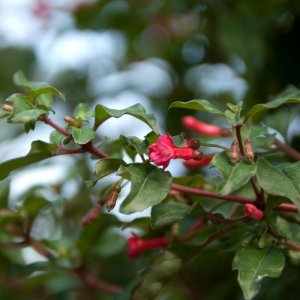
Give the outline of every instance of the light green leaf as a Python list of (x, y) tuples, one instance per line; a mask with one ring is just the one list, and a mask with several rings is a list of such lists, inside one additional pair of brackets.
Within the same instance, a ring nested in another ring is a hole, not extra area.
[(41, 116), (48, 113), (46, 110), (38, 109), (31, 109), (33, 110), (29, 110), (23, 111), (17, 114), (14, 114), (10, 120), (11, 123), (26, 123), (39, 120), (40, 116)]
[(289, 178), (283, 171), (276, 167), (271, 165), (265, 158), (259, 157), (257, 164), (257, 178), (261, 187), (268, 193), (272, 195), (285, 197), (289, 199), (300, 209), (300, 194), (297, 188), (299, 188), (299, 183), (296, 183)]
[(232, 266), (233, 270), (238, 270), (238, 281), (243, 292), (245, 299), (248, 300), (252, 299), (259, 291), (261, 284), (262, 278), (267, 277), (277, 278), (280, 276), (283, 269), (285, 265), (285, 258), (282, 252), (278, 249), (266, 249), (260, 250), (253, 248), (246, 248), (237, 252), (234, 258)]
[(172, 201), (173, 202), (161, 203), (152, 207), (151, 216), (151, 224), (154, 229), (170, 225), (183, 219), (193, 208), (194, 207), (190, 206)]
[(51, 132), (50, 137), (50, 142), (55, 145), (57, 146), (61, 146), (62, 142), (65, 137), (63, 134), (55, 130)]
[(93, 128), (87, 126), (83, 126), (79, 128), (75, 127), (72, 127), (72, 135), (74, 139), (74, 142), (78, 144), (85, 144), (92, 140), (95, 136), (95, 132), (93, 129)]
[(216, 114), (222, 116), (224, 116), (224, 113), (211, 104), (209, 101), (201, 99), (202, 100), (192, 100), (187, 102), (183, 102), (177, 101), (170, 104), (169, 109), (174, 108), (182, 108), (195, 110), (204, 111)]
[(127, 167), (121, 166), (121, 170), (117, 174), (127, 179), (129, 178), (131, 182), (131, 189), (128, 195), (122, 204), (120, 211), (125, 214), (128, 214), (144, 210), (149, 207), (159, 203), (167, 196), (170, 190), (172, 181), (172, 177), (169, 172), (165, 172), (158, 168), (157, 168), (149, 164), (135, 163), (130, 165)]
[(36, 141), (31, 144), (31, 149), (29, 153), (25, 156), (6, 161), (0, 164), (0, 180), (4, 179), (6, 177), (13, 171), (20, 168), (53, 156), (55, 147), (54, 145), (46, 143), (42, 141)]
[(293, 91), (288, 91), (278, 96), (273, 100), (264, 104), (257, 104), (253, 106), (252, 107), (245, 115), (246, 118), (252, 117), (257, 114), (260, 114), (266, 111), (277, 108), (280, 106), (285, 104), (300, 103), (300, 91), (296, 89), (291, 90)]
[(66, 100), (63, 94), (55, 88), (46, 83), (42, 82), (32, 82), (27, 80), (23, 72), (21, 71), (17, 71), (19, 72), (15, 73), (13, 79), (15, 84), (24, 88), (28, 89), (28, 96), (31, 100), (35, 100), (39, 95), (45, 94), (49, 94), (60, 97), (62, 100)]
[(81, 121), (87, 121), (89, 118), (94, 116), (94, 112), (89, 108), (88, 104), (84, 103), (79, 103), (75, 108), (73, 114), (75, 118), (80, 120)]
[(95, 171), (96, 173), (96, 180), (98, 180), (110, 174), (115, 172), (119, 169), (121, 165), (125, 165), (125, 163), (123, 160), (116, 158), (105, 158), (107, 159), (102, 159), (97, 162)]
[(98, 104), (95, 109), (95, 128), (98, 128), (103, 122), (112, 117), (115, 118), (119, 118), (126, 114), (134, 117), (137, 118), (145, 123), (157, 134), (159, 134), (159, 132), (158, 128), (154, 114), (150, 113), (147, 113), (144, 108), (141, 104), (136, 104), (127, 108), (119, 110), (114, 109), (110, 109), (102, 105)]
[(291, 181), (295, 187), (299, 194), (300, 194), (300, 162), (295, 162), (297, 163), (292, 163), (284, 166), (281, 168), (280, 168), (284, 173)]
[(156, 299), (156, 298), (160, 292), (169, 282), (176, 274), (180, 269), (182, 265), (181, 259), (171, 252), (168, 251), (159, 257), (158, 257), (150, 269), (145, 275), (141, 283), (137, 288), (134, 294), (133, 299), (137, 299), (150, 300)]

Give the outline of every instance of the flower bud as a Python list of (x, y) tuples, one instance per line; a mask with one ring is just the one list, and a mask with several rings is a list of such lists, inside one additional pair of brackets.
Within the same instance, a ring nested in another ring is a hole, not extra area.
[(203, 153), (201, 151), (195, 150), (194, 152), (194, 156), (193, 159), (197, 161), (200, 161), (203, 157)]
[(239, 158), (239, 154), (238, 141), (236, 140), (235, 139), (232, 143), (229, 154), (229, 156), (231, 163), (235, 164), (238, 160)]
[(190, 139), (188, 144), (190, 148), (195, 149), (193, 150), (197, 150), (200, 146), (200, 141), (198, 139), (194, 138), (193, 138), (191, 139)]
[(0, 108), (5, 111), (10, 112), (14, 111), (13, 110), (13, 106), (5, 104), (1, 104), (3, 105), (0, 105)]
[(87, 213), (81, 220), (81, 225), (84, 226), (92, 224), (97, 218), (99, 215), (101, 211), (101, 207), (98, 203), (97, 205), (91, 208)]
[(246, 203), (244, 207), (245, 213), (251, 217), (253, 219), (257, 221), (261, 221), (259, 220), (263, 219), (264, 215), (263, 211), (259, 210), (256, 206), (250, 203)]
[(106, 203), (106, 208), (108, 212), (109, 210), (109, 212), (115, 207), (119, 194), (121, 190), (121, 186), (117, 184), (117, 185), (114, 186), (113, 190), (109, 196), (109, 197)]
[(65, 116), (64, 119), (67, 123), (78, 128), (82, 127), (81, 126), (81, 124), (75, 119), (69, 116)]
[(249, 161), (253, 162), (254, 160), (254, 155), (253, 146), (249, 138), (247, 138), (244, 143), (245, 145), (245, 151), (246, 157)]
[(212, 159), (214, 155), (205, 155), (199, 160), (195, 160), (195, 159), (184, 161), (184, 163), (185, 167), (190, 168), (194, 168), (207, 166), (210, 162)]

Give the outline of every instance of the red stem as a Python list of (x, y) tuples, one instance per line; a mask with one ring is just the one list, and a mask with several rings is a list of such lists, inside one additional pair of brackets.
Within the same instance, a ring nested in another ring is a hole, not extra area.
[(55, 129), (62, 134), (67, 137), (70, 136), (70, 133), (66, 130), (58, 125), (59, 124), (54, 123), (51, 119), (49, 119), (47, 115), (43, 115), (41, 118), (41, 120)]
[(299, 211), (297, 207), (293, 204), (287, 203), (283, 203), (279, 205), (272, 210), (278, 211), (293, 212), (297, 212)]
[(284, 152), (288, 155), (296, 160), (300, 161), (300, 153), (288, 145), (289, 144), (283, 143), (277, 139), (275, 139), (273, 143), (276, 147)]

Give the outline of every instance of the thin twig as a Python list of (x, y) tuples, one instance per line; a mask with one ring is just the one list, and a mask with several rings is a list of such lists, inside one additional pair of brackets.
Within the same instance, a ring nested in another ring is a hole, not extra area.
[(298, 161), (300, 161), (300, 153), (296, 150), (290, 146), (286, 143), (284, 143), (277, 139), (275, 139), (273, 143), (276, 147), (284, 152), (291, 157)]
[(41, 115), (41, 121), (42, 121), (47, 124), (49, 125), (62, 134), (67, 137), (71, 135), (70, 134), (68, 131), (61, 127), (50, 119), (47, 115), (43, 115), (42, 117)]

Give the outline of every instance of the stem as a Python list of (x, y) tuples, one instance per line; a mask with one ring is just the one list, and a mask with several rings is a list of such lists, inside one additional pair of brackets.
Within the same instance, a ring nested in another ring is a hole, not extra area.
[(202, 140), (200, 146), (203, 147), (210, 147), (222, 149), (226, 151), (229, 150), (227, 147), (216, 144), (207, 143), (203, 143)]
[(242, 156), (245, 157), (245, 153), (243, 144), (242, 140), (241, 131), (242, 126), (241, 124), (237, 124), (235, 127), (236, 135), (238, 142), (240, 150)]
[(43, 115), (42, 117), (41, 115), (41, 121), (42, 121), (47, 124), (49, 125), (65, 136), (67, 137), (70, 136), (70, 133), (66, 130), (58, 125), (59, 124), (54, 123), (51, 119), (49, 119), (47, 115)]
[(299, 211), (297, 207), (293, 204), (287, 203), (283, 203), (279, 205), (272, 210), (278, 211), (293, 212), (297, 212)]
[(284, 152), (288, 155), (296, 160), (300, 161), (300, 153), (296, 150), (291, 147), (291, 146), (286, 143), (282, 143), (280, 140), (276, 139), (275, 139), (273, 143), (276, 147)]
[(101, 151), (92, 144), (92, 142), (90, 142), (86, 144), (81, 146), (83, 150), (92, 154), (97, 157), (102, 158), (108, 158), (109, 156), (109, 155)]
[(57, 155), (72, 154), (77, 154), (85, 152), (84, 149), (80, 148), (74, 149), (70, 149), (62, 147), (58, 147), (57, 149), (56, 147), (56, 153)]
[(218, 199), (227, 201), (232, 202), (236, 202), (244, 204), (247, 203), (251, 203), (255, 202), (251, 199), (234, 195), (221, 195), (216, 193), (203, 190), (195, 188), (188, 187), (186, 186), (173, 183), (172, 185), (172, 189), (180, 192), (185, 193), (196, 195), (203, 196), (210, 198)]

